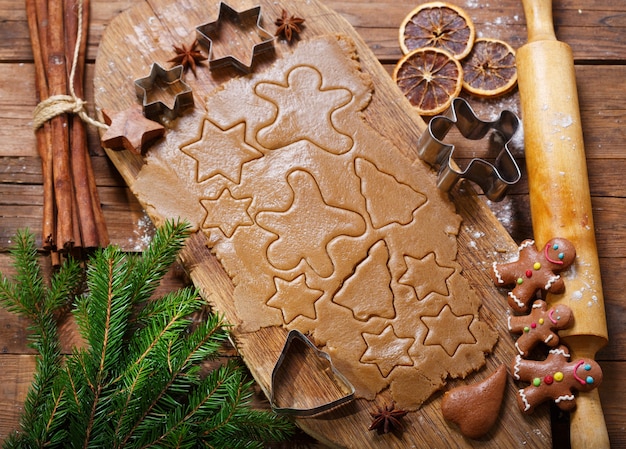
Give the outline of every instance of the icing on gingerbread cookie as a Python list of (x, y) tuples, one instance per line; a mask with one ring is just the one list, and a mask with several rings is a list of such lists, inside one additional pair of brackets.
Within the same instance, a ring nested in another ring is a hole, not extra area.
[(559, 342), (559, 337), (556, 331), (570, 327), (573, 323), (574, 318), (571, 308), (565, 305), (560, 304), (550, 308), (544, 300), (538, 300), (533, 303), (531, 313), (523, 316), (508, 316), (508, 327), (510, 332), (516, 334), (520, 334), (515, 344), (521, 356), (526, 357), (531, 350), (541, 341), (550, 347), (556, 347)]
[(539, 289), (553, 293), (561, 293), (565, 286), (558, 273), (566, 269), (574, 262), (576, 255), (575, 248), (571, 242), (563, 238), (554, 238), (547, 242), (542, 251), (537, 251), (534, 240), (526, 240), (519, 246), (519, 257), (517, 261), (499, 264), (495, 262), (492, 267), (492, 278), (495, 284), (499, 286), (515, 285), (513, 289), (508, 293), (508, 303), (515, 312), (527, 312), (529, 303)]
[(553, 400), (559, 408), (565, 411), (572, 411), (576, 405), (574, 391), (589, 391), (599, 386), (602, 381), (602, 372), (600, 366), (592, 359), (582, 358), (571, 361), (568, 348), (562, 345), (549, 351), (548, 357), (543, 361), (525, 360), (519, 354), (512, 365), (513, 377), (517, 380), (531, 383), (527, 387), (519, 390), (517, 400), (520, 409), (525, 413), (532, 413), (536, 406), (548, 400)]

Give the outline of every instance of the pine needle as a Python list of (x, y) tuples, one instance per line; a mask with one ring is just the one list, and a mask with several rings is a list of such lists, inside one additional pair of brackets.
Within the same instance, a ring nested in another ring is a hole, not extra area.
[[(187, 223), (169, 221), (158, 230), (146, 251), (140, 256), (126, 254), (114, 245), (98, 251), (89, 260), (86, 270), (86, 292), (76, 295), (83, 273), (78, 263), (69, 260), (46, 284), (40, 269), (33, 237), (26, 231), (18, 232), (12, 254), (15, 260), (16, 274), (13, 279), (1, 278), (0, 283), (0, 305), (8, 310), (32, 320), (32, 345), (38, 352), (36, 371), (24, 408), (19, 431), (7, 438), (4, 448), (130, 448), (167, 447), (260, 448), (269, 442), (282, 441), (292, 434), (294, 428), (291, 422), (270, 412), (253, 410), (250, 406), (251, 390), (241, 365), (229, 362), (207, 374), (202, 374), (201, 364), (218, 356), (219, 349), (228, 336), (227, 327), (220, 316), (212, 314), (198, 324), (190, 318), (207, 306), (195, 288), (186, 288), (154, 298), (154, 292), (176, 258), (190, 232)], [(74, 300), (73, 314), (86, 347), (74, 349), (70, 356), (62, 357), (58, 338), (56, 316)]]

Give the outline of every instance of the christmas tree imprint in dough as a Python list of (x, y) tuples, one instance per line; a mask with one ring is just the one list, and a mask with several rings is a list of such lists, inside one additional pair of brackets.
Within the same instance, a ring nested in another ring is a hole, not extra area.
[[(422, 162), (407, 159), (393, 143), (370, 126), (363, 113), (375, 93), (370, 77), (359, 69), (354, 43), (342, 36), (328, 36), (298, 43), (292, 54), (285, 54), (270, 68), (228, 81), (205, 98), (205, 115), (186, 125), (184, 143), (151, 152), (133, 187), (143, 204), (157, 209), (165, 217), (198, 217), (191, 223), (206, 234), (209, 245), (234, 283), (234, 308), (238, 316), (237, 332), (253, 332), (262, 327), (281, 326), (307, 333), (357, 389), (356, 396), (371, 399), (387, 388), (400, 409), (416, 409), (450, 377), (462, 377), (482, 366), (498, 335), (479, 318), (480, 299), (470, 287), (456, 261), (456, 237), (461, 221), (448, 199), (437, 190), (434, 174)], [(165, 173), (168, 188), (160, 188)]]
[[(355, 159), (356, 174), (361, 180), (361, 190), (366, 200), (366, 206), (374, 228), (379, 229), (392, 223), (397, 223), (401, 225), (406, 225), (412, 221), (414, 211), (426, 202), (426, 197), (421, 193), (416, 191), (408, 185), (401, 183), (391, 175), (379, 171), (375, 165), (362, 158)], [(391, 202), (388, 198), (403, 198), (402, 202)]]
[[(370, 250), (366, 259), (357, 265), (355, 272), (343, 284), (341, 288), (334, 296), (333, 302), (348, 308), (353, 312), (355, 319), (365, 321), (375, 316), (389, 319), (393, 319), (396, 315), (393, 303), (393, 293), (391, 289), (392, 276), (387, 265), (389, 258), (388, 248), (384, 241), (378, 241)], [(376, 283), (372, 285), (371, 279), (376, 279)], [(365, 302), (363, 298), (369, 298)]]

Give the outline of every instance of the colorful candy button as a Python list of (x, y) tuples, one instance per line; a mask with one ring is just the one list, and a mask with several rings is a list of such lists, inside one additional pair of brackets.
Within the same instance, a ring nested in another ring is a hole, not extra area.
[(552, 376), (548, 375), (546, 377), (545, 375), (544, 382), (545, 384), (550, 385), (554, 382), (554, 378)]

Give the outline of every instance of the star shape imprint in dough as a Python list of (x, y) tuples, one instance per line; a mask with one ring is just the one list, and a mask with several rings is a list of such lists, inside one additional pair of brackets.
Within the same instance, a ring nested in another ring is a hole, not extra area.
[(377, 334), (363, 333), (362, 335), (368, 348), (359, 360), (363, 363), (376, 364), (383, 377), (387, 377), (396, 366), (413, 366), (413, 361), (408, 353), (408, 351), (414, 342), (414, 338), (401, 338), (396, 335), (392, 325), (390, 324), (385, 328), (381, 334)]
[(143, 114), (141, 105), (136, 104), (125, 110), (120, 112), (109, 112), (105, 110), (102, 111), (105, 122), (109, 127), (102, 137), (101, 141), (103, 146), (109, 148), (116, 150), (125, 149), (137, 154), (142, 154), (150, 143), (164, 135), (165, 131), (165, 127), (159, 123), (146, 118)]
[(476, 340), (469, 328), (471, 323), (474, 318), (473, 315), (464, 315), (458, 316), (453, 313), (449, 305), (447, 303), (441, 310), (437, 316), (422, 316), (421, 319), (428, 329), (428, 332), (424, 341), (424, 345), (438, 345), (442, 347), (450, 357), (454, 356), (455, 352), (461, 344), (475, 344)]
[(276, 119), (273, 123), (259, 130), (257, 137), (259, 143), (269, 149), (277, 149), (301, 140), (307, 140), (327, 151), (334, 154), (341, 154), (350, 150), (353, 144), (352, 138), (338, 130), (333, 123), (333, 112), (349, 103), (352, 98), (352, 94), (349, 90), (342, 88), (322, 88), (322, 77), (318, 71), (310, 67), (296, 67), (289, 73), (286, 86), (267, 82), (259, 83), (255, 90), (257, 95), (273, 103), (277, 109)]
[(200, 183), (218, 174), (223, 176), (235, 184), (239, 184), (243, 165), (247, 162), (262, 157), (261, 153), (244, 142), (245, 130), (245, 124), (242, 123), (224, 131), (208, 120), (203, 120), (202, 136), (197, 140), (181, 147), (181, 151), (196, 160), (196, 182)]
[(256, 221), (258, 225), (279, 237), (268, 246), (267, 256), (270, 263), (279, 270), (289, 270), (294, 268), (304, 259), (316, 273), (323, 277), (330, 277), (334, 271), (334, 266), (327, 252), (327, 245), (334, 239), (341, 236), (361, 236), (365, 231), (365, 221), (361, 215), (353, 211), (332, 206), (326, 203), (318, 185), (311, 174), (300, 169), (289, 174), (287, 180), (293, 192), (293, 202), (287, 210), (280, 212), (266, 211), (256, 214)]
[(223, 232), (226, 237), (230, 238), (239, 226), (252, 225), (253, 222), (247, 210), (253, 198), (243, 198), (239, 199), (232, 196), (231, 191), (227, 188), (222, 191), (219, 197), (212, 199), (203, 199), (199, 202), (207, 212), (206, 216), (203, 223), (203, 228), (218, 228)]
[(427, 296), (432, 293), (437, 293), (446, 296), (450, 295), (446, 281), (454, 272), (454, 268), (441, 266), (436, 262), (434, 253), (429, 253), (424, 258), (420, 259), (405, 255), (404, 259), (407, 266), (407, 270), (399, 280), (399, 283), (411, 286), (413, 287), (419, 300), (423, 300)]
[(322, 296), (323, 291), (312, 289), (306, 283), (305, 275), (301, 274), (292, 281), (287, 281), (280, 278), (275, 278), (276, 293), (267, 301), (267, 305), (281, 310), (286, 324), (288, 324), (300, 315), (312, 319), (316, 319), (315, 302)]

